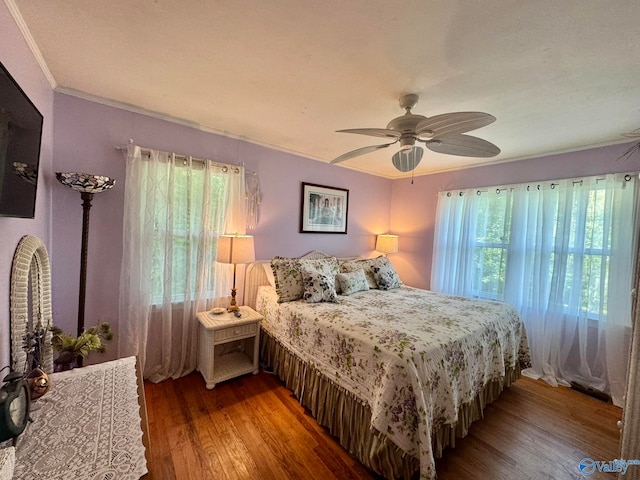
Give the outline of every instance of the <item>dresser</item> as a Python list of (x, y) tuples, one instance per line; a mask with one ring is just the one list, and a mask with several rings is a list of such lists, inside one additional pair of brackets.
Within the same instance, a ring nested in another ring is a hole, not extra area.
[(30, 416), (32, 420), (16, 442), (13, 479), (36, 480), (84, 480), (103, 479), (136, 480), (147, 474), (146, 448), (148, 432), (143, 390), (138, 380), (135, 356), (75, 369), (50, 375), (51, 388), (45, 395), (32, 403)]

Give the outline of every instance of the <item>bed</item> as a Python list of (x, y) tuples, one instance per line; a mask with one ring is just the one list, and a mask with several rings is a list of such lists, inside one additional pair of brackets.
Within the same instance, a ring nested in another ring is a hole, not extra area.
[[(500, 392), (516, 380), (528, 362), (528, 348), (524, 326), (515, 309), (508, 304), (445, 295), (401, 285), (399, 279), (387, 284), (379, 273), (396, 274), (386, 257), (375, 259), (337, 259), (321, 252), (312, 252), (298, 259), (282, 259), (287, 268), (282, 269), (277, 257), (271, 261), (258, 261), (248, 266), (245, 281), (245, 303), (262, 313), (261, 361), (279, 376), (321, 425), (325, 426), (363, 464), (386, 478), (435, 478), (435, 458), (440, 457), (445, 446), (455, 446), (455, 438), (466, 436), (470, 423), (482, 417), (484, 407), (499, 396)], [(336, 285), (347, 286), (347, 294), (310, 303), (304, 299), (287, 298), (288, 290), (321, 264), (325, 280), (335, 273), (336, 263), (341, 274)], [(369, 287), (355, 292), (343, 277), (356, 278), (362, 287), (362, 272)], [(272, 264), (276, 265), (275, 278), (269, 278)], [(383, 287), (391, 285), (390, 289), (373, 288), (377, 283)], [(331, 268), (323, 270), (325, 262), (331, 263)]]

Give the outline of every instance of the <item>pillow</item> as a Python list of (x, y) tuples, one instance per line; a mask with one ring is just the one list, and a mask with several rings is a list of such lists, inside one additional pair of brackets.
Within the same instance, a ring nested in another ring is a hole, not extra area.
[(373, 275), (373, 268), (378, 267), (384, 264), (386, 257), (380, 256), (376, 258), (348, 260), (340, 264), (340, 273), (347, 273), (357, 271), (363, 269), (370, 289), (377, 289), (378, 286)]
[(373, 275), (377, 283), (379, 289), (384, 290), (389, 290), (399, 288), (402, 284), (397, 274), (397, 273), (388, 259), (385, 258), (386, 262), (380, 266), (373, 267)]
[(342, 273), (336, 274), (336, 284), (340, 284), (341, 294), (344, 295), (349, 295), (359, 291), (370, 290), (369, 285), (363, 269), (352, 272)]
[(326, 273), (324, 268), (309, 268), (302, 266), (303, 290), (303, 294), (302, 298), (308, 303), (329, 302), (337, 302), (337, 296), (334, 284), (334, 280), (335, 276), (332, 272)]
[(275, 287), (276, 285), (275, 279), (272, 267), (270, 263), (263, 263), (262, 265), (263, 267), (268, 281), (271, 286)]
[(334, 279), (339, 270), (337, 257), (329, 257), (322, 259), (312, 260), (295, 258), (279, 257), (277, 256), (272, 259), (271, 264), (272, 270), (274, 275), (276, 291), (278, 295), (278, 302), (281, 303), (296, 300), (302, 298), (304, 292), (302, 275), (301, 270), (302, 266), (313, 268), (325, 267), (329, 270), (322, 270), (330, 279)]
[(302, 294), (301, 277), (300, 278), (298, 259), (296, 258), (277, 257), (272, 258), (271, 265), (272, 271), (274, 276), (276, 291), (278, 295), (278, 302), (285, 302), (295, 300), (301, 298)]

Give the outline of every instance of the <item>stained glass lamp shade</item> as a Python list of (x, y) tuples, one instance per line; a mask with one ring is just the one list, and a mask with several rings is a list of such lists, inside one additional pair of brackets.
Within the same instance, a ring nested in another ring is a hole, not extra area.
[(112, 188), (116, 181), (108, 176), (94, 175), (83, 173), (70, 172), (70, 173), (57, 172), (56, 176), (59, 182), (72, 189), (84, 193), (99, 193), (105, 190)]

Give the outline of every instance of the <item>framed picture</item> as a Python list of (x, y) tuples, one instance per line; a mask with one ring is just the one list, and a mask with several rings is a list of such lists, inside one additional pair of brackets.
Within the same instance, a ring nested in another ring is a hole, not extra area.
[(307, 183), (302, 182), (302, 189), (301, 213), (300, 222), (300, 233), (336, 233), (347, 234), (348, 197), (349, 190)]

